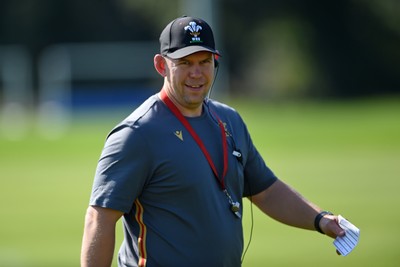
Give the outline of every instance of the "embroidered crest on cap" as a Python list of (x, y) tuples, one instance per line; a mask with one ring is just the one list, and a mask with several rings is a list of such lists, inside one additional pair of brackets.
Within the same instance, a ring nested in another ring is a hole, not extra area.
[(192, 41), (191, 39), (190, 43), (202, 43), (203, 41), (198, 37), (200, 34), (200, 30), (202, 30), (202, 27), (195, 22), (194, 21), (190, 21), (188, 26), (185, 26), (184, 29), (185, 31), (189, 30), (191, 35), (192, 35)]

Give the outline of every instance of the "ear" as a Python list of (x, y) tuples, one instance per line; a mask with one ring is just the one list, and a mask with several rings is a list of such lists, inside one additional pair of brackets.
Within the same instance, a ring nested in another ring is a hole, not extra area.
[(159, 54), (156, 54), (154, 57), (154, 66), (158, 73), (163, 77), (165, 77), (167, 73), (166, 66), (166, 61), (164, 57)]

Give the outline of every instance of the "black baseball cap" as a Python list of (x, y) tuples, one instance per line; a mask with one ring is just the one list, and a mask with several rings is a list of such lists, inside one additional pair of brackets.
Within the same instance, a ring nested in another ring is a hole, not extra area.
[(185, 16), (183, 16), (172, 21), (165, 27), (160, 36), (160, 51), (161, 55), (174, 59), (178, 59), (197, 52), (204, 51), (208, 51), (214, 54), (220, 55), (218, 51), (215, 48), (215, 43), (213, 33), (211, 27), (202, 19)]

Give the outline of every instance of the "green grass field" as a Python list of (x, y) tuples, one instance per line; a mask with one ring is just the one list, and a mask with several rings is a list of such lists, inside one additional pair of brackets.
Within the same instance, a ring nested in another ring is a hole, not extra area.
[[(270, 104), (242, 101), (229, 101), (246, 120), (254, 141), (267, 163), (279, 177), (289, 183), (304, 195), (324, 208), (343, 215), (361, 229), (360, 245), (347, 257), (337, 256), (331, 239), (314, 232), (296, 229), (280, 224), (254, 210), (254, 231), (251, 244), (243, 265), (247, 267), (276, 266), (400, 266), (400, 193), (400, 99), (372, 100), (361, 101), (312, 103)], [(27, 138), (19, 141), (8, 141), (0, 135), (0, 203), (1, 207), (0, 234), (0, 266), (8, 267), (17, 266), (25, 267), (34, 266), (78, 266), (85, 211), (88, 203), (94, 171), (107, 132), (128, 113), (124, 110), (109, 116), (99, 113), (95, 116), (75, 116), (70, 129), (65, 136), (57, 140), (46, 140), (33, 131)], [(249, 238), (250, 224), (250, 203), (245, 202), (244, 227), (246, 245)], [(117, 243), (121, 242), (121, 233), (119, 229)]]

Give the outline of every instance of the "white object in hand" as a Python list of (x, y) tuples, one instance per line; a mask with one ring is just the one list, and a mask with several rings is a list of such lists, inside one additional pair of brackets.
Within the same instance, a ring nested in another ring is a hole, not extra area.
[(355, 226), (340, 215), (338, 217), (338, 222), (340, 227), (345, 230), (345, 235), (341, 237), (337, 237), (334, 241), (333, 243), (341, 255), (344, 256), (348, 255), (355, 247), (358, 243), (359, 240), (360, 230)]

